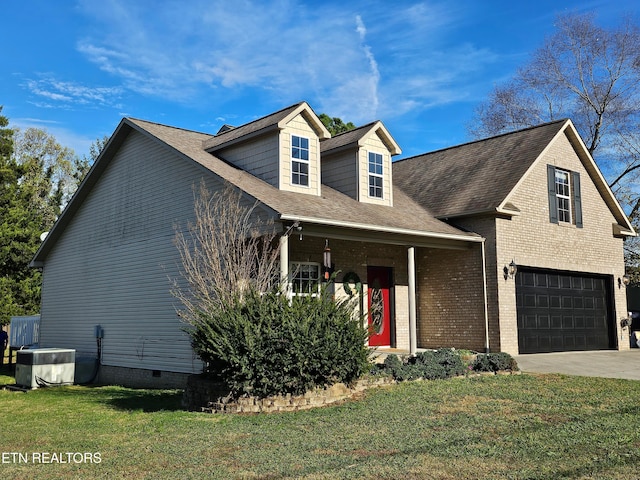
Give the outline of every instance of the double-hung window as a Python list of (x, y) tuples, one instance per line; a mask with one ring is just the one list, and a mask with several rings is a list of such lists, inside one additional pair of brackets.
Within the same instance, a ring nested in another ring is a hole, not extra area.
[(383, 157), (380, 153), (368, 152), (368, 170), (369, 196), (375, 198), (383, 198)]
[(571, 208), (571, 197), (570, 174), (566, 170), (555, 169), (555, 186), (557, 206), (558, 220), (559, 222), (572, 223)]
[(578, 172), (574, 172), (558, 168), (552, 165), (547, 165), (548, 181), (549, 209), (550, 222), (560, 224), (572, 224), (581, 229), (583, 225), (581, 195), (580, 176)]
[(292, 184), (304, 186), (309, 186), (309, 140), (308, 138), (291, 135), (291, 158)]
[(320, 263), (304, 262), (294, 262), (290, 264), (291, 278), (291, 291), (293, 295), (310, 295), (314, 296), (319, 293), (320, 285)]

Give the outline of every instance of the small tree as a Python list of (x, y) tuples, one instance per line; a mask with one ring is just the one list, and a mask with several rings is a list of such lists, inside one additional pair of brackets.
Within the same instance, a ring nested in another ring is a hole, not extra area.
[(332, 135), (336, 135), (342, 133), (352, 130), (357, 127), (351, 122), (344, 123), (342, 119), (338, 117), (331, 117), (324, 113), (319, 115), (320, 119)]
[(203, 316), (225, 308), (250, 290), (261, 292), (270, 290), (279, 279), (279, 251), (273, 246), (276, 235), (272, 222), (260, 218), (257, 202), (250, 206), (243, 202), (242, 194), (229, 184), (222, 190), (212, 195), (202, 181), (196, 194), (194, 211), (196, 219), (188, 225), (185, 232), (176, 228), (175, 243), (180, 253), (183, 282), (174, 282), (173, 294), (180, 300), (184, 308), (180, 313), (186, 324), (198, 325)]

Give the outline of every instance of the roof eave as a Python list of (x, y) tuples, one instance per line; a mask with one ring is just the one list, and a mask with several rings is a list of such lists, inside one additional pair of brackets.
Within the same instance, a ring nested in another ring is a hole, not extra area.
[(285, 128), (288, 123), (299, 114), (302, 114), (308, 122), (310, 122), (312, 127), (320, 139), (324, 139), (331, 138), (331, 134), (310, 106), (306, 102), (302, 102), (298, 107), (278, 122), (278, 126), (281, 130)]
[(376, 121), (369, 131), (358, 140), (358, 146), (364, 146), (363, 142), (365, 138), (374, 133), (376, 133), (380, 137), (392, 156), (398, 155), (402, 153), (402, 151), (400, 147), (394, 139), (381, 121)]
[(298, 221), (304, 223), (310, 223), (335, 227), (340, 227), (353, 229), (387, 233), (444, 240), (459, 241), (477, 243), (485, 241), (483, 237), (474, 233), (468, 233), (452, 234), (409, 229), (394, 227), (388, 227), (329, 219), (325, 218), (309, 217), (295, 215), (281, 214), (279, 218), (283, 221)]

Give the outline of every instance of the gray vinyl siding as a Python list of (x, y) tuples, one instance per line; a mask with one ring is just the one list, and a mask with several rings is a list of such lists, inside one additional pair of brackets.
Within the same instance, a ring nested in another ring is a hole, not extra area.
[(274, 186), (279, 189), (278, 179), (279, 177), (279, 153), (278, 132), (267, 135), (264, 135), (258, 138), (238, 144), (228, 148), (216, 152), (215, 155), (224, 160), (248, 172)]
[(331, 187), (357, 200), (358, 198), (358, 178), (357, 169), (358, 165), (356, 151), (350, 151), (327, 157), (323, 156), (321, 162), (322, 174), (322, 183)]
[[(176, 313), (176, 301), (170, 293), (170, 278), (177, 278), (178, 252), (173, 243), (175, 222), (184, 225), (193, 215), (193, 186), (198, 185), (205, 171), (183, 159), (161, 145), (134, 131), (129, 135), (63, 233), (45, 260), (42, 300), (41, 346), (75, 348), (79, 355), (95, 355), (94, 326), (100, 324), (104, 330), (102, 363), (107, 365), (191, 373), (201, 371), (202, 365), (192, 352), (188, 338)], [(218, 188), (221, 184), (209, 174), (209, 188)]]

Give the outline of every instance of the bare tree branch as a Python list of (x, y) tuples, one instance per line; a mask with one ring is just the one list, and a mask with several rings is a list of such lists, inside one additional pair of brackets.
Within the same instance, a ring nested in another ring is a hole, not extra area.
[(175, 278), (172, 290), (173, 295), (180, 300), (184, 308), (180, 313), (186, 323), (194, 325), (201, 321), (203, 313), (217, 311), (246, 294), (248, 290), (264, 292), (279, 285), (279, 251), (275, 244), (276, 234), (273, 222), (260, 217), (260, 203), (247, 204), (241, 193), (228, 184), (221, 190), (211, 195), (203, 181), (195, 192), (195, 219), (184, 231), (177, 226), (174, 241), (180, 253), (182, 282)]

